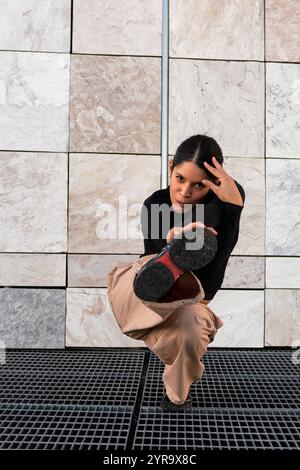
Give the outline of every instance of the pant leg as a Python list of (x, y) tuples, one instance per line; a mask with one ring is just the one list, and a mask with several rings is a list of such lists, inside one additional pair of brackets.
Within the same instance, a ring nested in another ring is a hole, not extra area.
[(107, 292), (111, 309), (123, 333), (132, 338), (144, 340), (146, 345), (160, 358), (165, 365), (163, 379), (167, 390), (167, 394), (174, 403), (183, 403), (187, 397), (190, 385), (201, 377), (204, 369), (201, 359), (207, 348), (208, 343), (212, 341), (218, 328), (223, 325), (223, 321), (206, 305), (199, 303), (206, 295), (199, 280), (192, 273), (194, 280), (199, 286), (199, 294), (191, 298), (184, 298), (170, 302), (162, 302), (144, 301), (136, 296), (133, 289), (133, 283), (135, 275), (148, 260), (155, 256), (154, 254), (141, 257), (133, 263), (119, 263), (107, 276)]
[(207, 351), (208, 344), (213, 341), (218, 328), (222, 326), (223, 322), (205, 305), (200, 303), (196, 304), (185, 305), (176, 309), (168, 318), (165, 322), (152, 329), (145, 341), (146, 345), (156, 354), (165, 365), (163, 376), (163, 380), (167, 394), (172, 402), (179, 404), (184, 403), (188, 395), (191, 384), (199, 381), (204, 371), (204, 366), (201, 360), (203, 356)]

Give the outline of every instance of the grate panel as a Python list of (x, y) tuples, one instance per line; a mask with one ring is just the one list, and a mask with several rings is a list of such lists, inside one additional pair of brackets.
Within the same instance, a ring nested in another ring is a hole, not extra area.
[(300, 415), (293, 411), (288, 414), (276, 412), (276, 413), (238, 411), (212, 410), (208, 411), (204, 409), (192, 410), (182, 410), (174, 413), (164, 413), (158, 408), (142, 408), (137, 426), (133, 445), (133, 449), (162, 449), (166, 450), (179, 449), (232, 449), (291, 450), (300, 449)]
[[(223, 369), (222, 373), (214, 375), (208, 374), (206, 369), (204, 374), (199, 383), (192, 385), (190, 391), (193, 398), (193, 406), (198, 407), (244, 408), (279, 408), (300, 409), (300, 397), (299, 393), (300, 385), (300, 375), (277, 375), (275, 371), (267, 376), (260, 374), (239, 375), (229, 374)], [(162, 396), (163, 388), (163, 384), (162, 377), (164, 366), (156, 356), (152, 353), (147, 375), (142, 404), (144, 406), (158, 406)]]
[(0, 374), (0, 402), (6, 403), (66, 404), (89, 405), (91, 406), (116, 405), (133, 406), (135, 401), (140, 379), (140, 374), (132, 375), (115, 375), (113, 371), (107, 374), (97, 375), (79, 375), (75, 376), (67, 373), (65, 375), (47, 374)]
[(127, 444), (130, 422), (132, 418), (132, 408), (116, 408), (83, 410), (49, 409), (41, 407), (11, 407), (0, 409), (0, 449), (36, 450), (40, 449), (61, 450), (125, 449)]
[[(158, 406), (161, 397), (163, 365), (152, 352), (148, 366), (148, 352), (138, 350), (117, 350), (113, 348), (102, 350), (6, 350), (6, 364), (0, 366), (0, 449), (127, 449), (132, 448), (175, 449), (299, 449), (300, 437), (300, 400), (298, 392), (300, 384), (300, 367), (292, 362), (293, 351), (239, 351), (209, 350), (203, 359), (206, 369), (202, 380), (197, 384), (192, 385), (193, 409), (174, 413), (164, 413)], [(142, 382), (146, 371), (146, 383)], [(144, 396), (138, 398), (140, 391)]]
[(107, 405), (118, 406), (133, 406), (135, 402), (142, 372), (144, 352), (101, 351), (97, 350), (90, 351), (46, 350), (8, 350), (6, 356), (6, 364), (0, 366), (0, 403), (43, 404), (68, 404), (90, 406), (103, 406)]
[(0, 371), (10, 371), (14, 372), (18, 370), (43, 371), (59, 373), (65, 374), (66, 369), (70, 372), (77, 374), (82, 370), (86, 374), (102, 373), (112, 371), (124, 373), (125, 368), (127, 374), (135, 373), (142, 368), (145, 353), (142, 351), (133, 351), (103, 350), (41, 350), (37, 349), (31, 350), (12, 350), (6, 350), (6, 363), (0, 366)]
[(230, 374), (241, 375), (239, 374), (252, 375), (267, 375), (284, 375), (289, 374), (296, 375), (300, 375), (300, 360), (294, 362), (293, 361), (295, 350), (279, 351), (227, 351), (213, 351), (209, 350), (207, 354), (204, 355), (203, 360), (206, 370), (206, 374)]

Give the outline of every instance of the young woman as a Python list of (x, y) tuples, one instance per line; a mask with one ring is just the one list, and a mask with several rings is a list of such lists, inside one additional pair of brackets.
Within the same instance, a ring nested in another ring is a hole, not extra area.
[[(169, 161), (170, 179), (168, 187), (156, 191), (144, 201), (141, 214), (141, 224), (144, 237), (144, 252), (135, 263), (120, 263), (107, 275), (107, 287), (110, 306), (123, 333), (135, 339), (142, 339), (145, 343), (160, 359), (165, 365), (163, 376), (164, 388), (164, 395), (160, 404), (164, 410), (169, 411), (191, 407), (191, 398), (189, 394), (190, 385), (199, 381), (204, 371), (204, 366), (201, 360), (207, 349), (208, 344), (213, 341), (218, 328), (224, 323), (207, 305), (221, 287), (229, 257), (238, 239), (240, 218), (245, 199), (245, 193), (242, 187), (223, 167), (223, 157), (221, 148), (213, 138), (203, 135), (194, 135), (180, 144), (173, 159)], [(199, 226), (205, 231), (209, 230), (217, 240), (217, 248), (208, 262), (198, 269), (190, 270), (178, 268), (166, 253), (175, 242), (177, 236), (194, 230)], [(174, 274), (172, 288), (163, 296), (155, 300), (146, 300), (138, 296), (133, 288), (141, 270), (140, 277), (151, 264), (161, 262)], [(151, 211), (153, 204), (165, 204), (171, 208), (170, 226), (161, 220), (154, 221), (159, 228), (159, 236), (153, 237)], [(174, 225), (174, 213), (185, 213), (185, 207), (188, 207), (189, 223), (181, 226)], [(197, 204), (204, 204), (204, 220), (195, 220)]]

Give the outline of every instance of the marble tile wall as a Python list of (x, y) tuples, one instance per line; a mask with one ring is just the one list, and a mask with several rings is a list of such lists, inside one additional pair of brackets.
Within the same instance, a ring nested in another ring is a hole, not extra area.
[(71, 0), (5, 0), (0, 2), (0, 49), (12, 51), (55, 52), (61, 52), (70, 53), (70, 48), (71, 7)]
[[(119, 262), (134, 262), (143, 251), (143, 241), (139, 226), (141, 205), (146, 197), (161, 187), (162, 0), (115, 0), (5, 0), (0, 2), (0, 323), (0, 339), (9, 347), (47, 348), (74, 347), (139, 347), (145, 345), (122, 334), (108, 303), (105, 275)], [(227, 267), (222, 287), (209, 305), (225, 322), (210, 347), (241, 347), (292, 346), (300, 343), (300, 248), (300, 166), (300, 63), (300, 3), (296, 0), (214, 0), (188, 0), (169, 0), (169, 50), (168, 157), (172, 158), (180, 142), (195, 133), (213, 135), (224, 151), (224, 168), (245, 188), (246, 200), (240, 223), (240, 235)], [(115, 214), (128, 210), (127, 220)]]

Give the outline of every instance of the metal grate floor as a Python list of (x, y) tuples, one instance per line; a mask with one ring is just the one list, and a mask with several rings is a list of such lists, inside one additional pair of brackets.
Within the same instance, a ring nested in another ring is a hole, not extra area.
[(87, 409), (67, 409), (59, 407), (46, 408), (32, 405), (28, 407), (18, 405), (0, 409), (1, 449), (36, 450), (42, 449), (61, 450), (79, 450), (120, 449), (126, 449), (127, 438), (132, 417), (132, 408), (116, 407), (98, 409), (94, 407)]
[(238, 449), (249, 450), (253, 449), (268, 450), (294, 450), (300, 448), (300, 414), (292, 411), (287, 414), (275, 412), (269, 413), (262, 410), (258, 411), (241, 410), (211, 409), (195, 409), (170, 415), (169, 416), (155, 408), (142, 408), (135, 438), (134, 449), (166, 449), (170, 450), (179, 449)]
[[(194, 407), (243, 408), (300, 409), (300, 366), (294, 366), (294, 373), (284, 365), (281, 356), (280, 361), (282, 366), (278, 367), (276, 354), (265, 353), (264, 361), (255, 354), (248, 354), (249, 365), (244, 364), (243, 368), (237, 367), (244, 362), (238, 355), (243, 353), (230, 354), (226, 358), (227, 352), (220, 359), (220, 353), (209, 353), (210, 359), (204, 360), (205, 372), (200, 382), (192, 385), (190, 390), (193, 397)], [(156, 356), (151, 356), (144, 392), (142, 406), (159, 406), (160, 396), (159, 392), (162, 387), (162, 377), (164, 366)], [(263, 368), (258, 367), (260, 362), (264, 362)], [(216, 366), (222, 361), (222, 367)], [(230, 365), (229, 371), (226, 362)], [(256, 362), (257, 369), (253, 368)]]
[(289, 450), (300, 449), (300, 365), (292, 362), (292, 350), (244, 350), (240, 351), (210, 350), (204, 357), (205, 370), (202, 380), (192, 386), (193, 408), (172, 413), (164, 413), (159, 407), (163, 386), (162, 377), (163, 365), (155, 355), (146, 349), (109, 349), (69, 350), (6, 350), (6, 363), (0, 366), (0, 449), (207, 449), (236, 449)]

